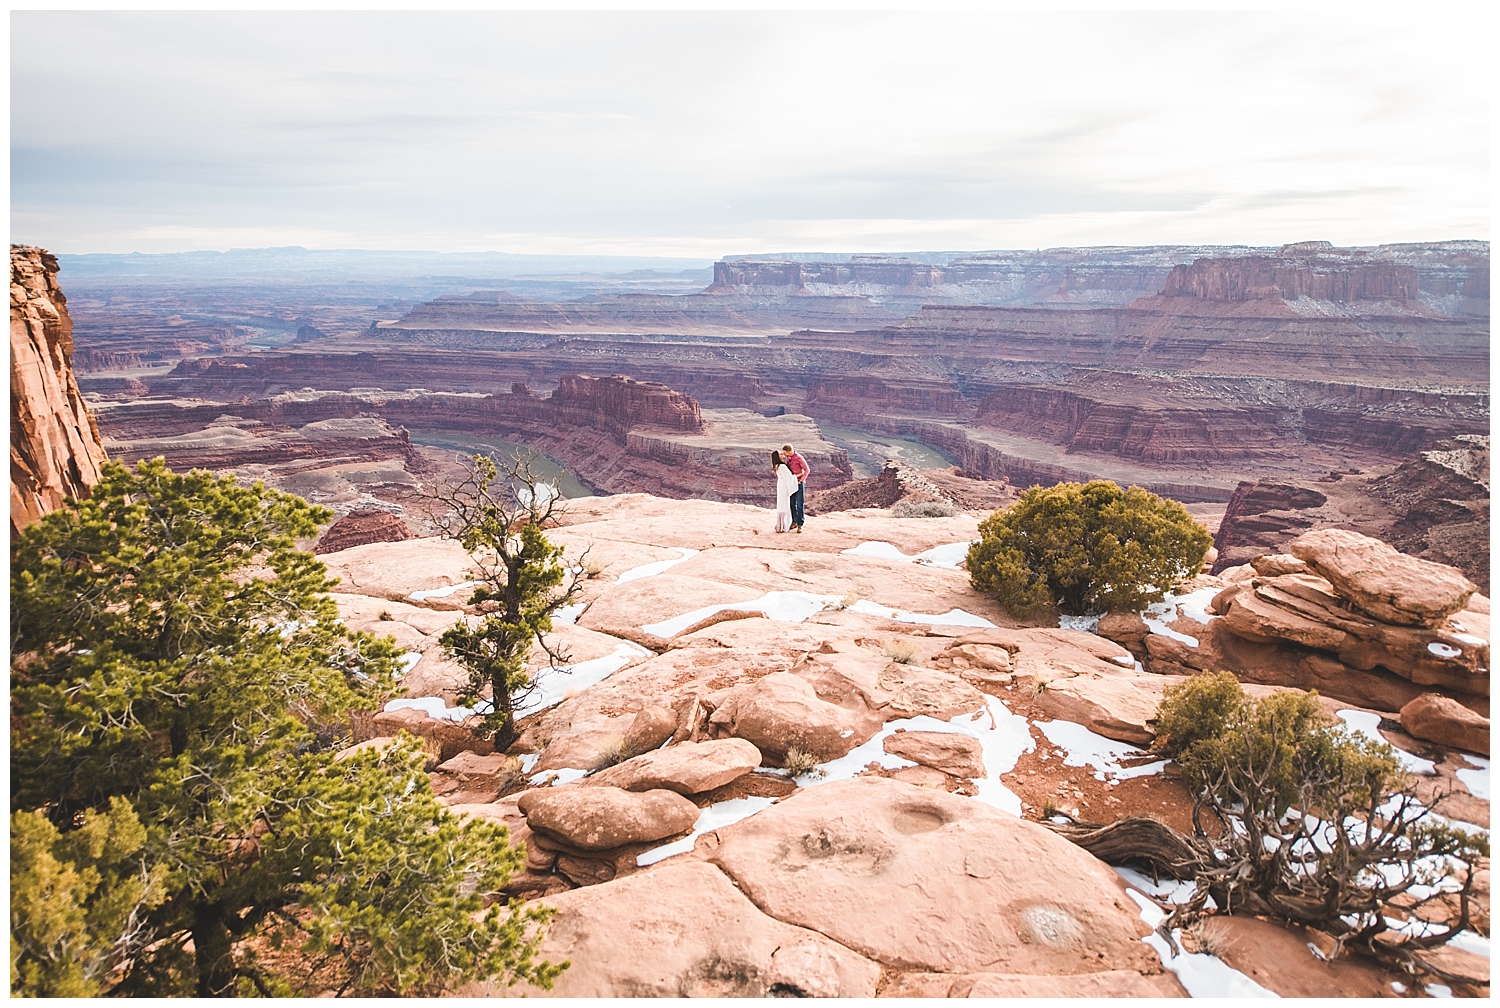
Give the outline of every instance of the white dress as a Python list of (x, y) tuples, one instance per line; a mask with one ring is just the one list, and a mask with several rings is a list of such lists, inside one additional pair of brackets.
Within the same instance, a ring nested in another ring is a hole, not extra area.
[(792, 528), (792, 518), (790, 498), (797, 490), (798, 484), (796, 477), (786, 465), (782, 464), (776, 467), (777, 486), (776, 501), (776, 532), (786, 532)]

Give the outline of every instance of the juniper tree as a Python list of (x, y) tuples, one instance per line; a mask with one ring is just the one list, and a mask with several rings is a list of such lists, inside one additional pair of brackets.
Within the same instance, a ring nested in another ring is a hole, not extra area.
[[(88, 949), (131, 936), (117, 962), (50, 980), (46, 942), (19, 943), (39, 913), (12, 906), (13, 946), (22, 945), (16, 976), (39, 978), (36, 993), (61, 993), (94, 984), (102, 993), (201, 995), (334, 991), (369, 994), (435, 993), (471, 978), (502, 976), (547, 984), (558, 969), (532, 960), (545, 912), (497, 905), (481, 916), (485, 893), (496, 891), (523, 858), (493, 825), (454, 821), (435, 803), (415, 744), (342, 760), (316, 742), (354, 709), (370, 709), (392, 693), (398, 650), (393, 640), (349, 631), (339, 622), (325, 567), (294, 544), (332, 516), (296, 497), (200, 471), (176, 475), (158, 460), (129, 469), (111, 462), (89, 499), (47, 516), (24, 531), (12, 548), (12, 810), (25, 817), (40, 811), (62, 836), (32, 828), (28, 858), (13, 866), (13, 893), (59, 892), (54, 909), (88, 933)], [(123, 931), (119, 910), (90, 918), (91, 889), (63, 878), (69, 870), (82, 879), (145, 879)], [(96, 827), (103, 816), (120, 842), (100, 846), (65, 842)], [(133, 852), (120, 811), (122, 800), (145, 834)]]
[(979, 524), (980, 539), (969, 548), (966, 565), (975, 589), (994, 595), (1013, 615), (1025, 615), (1055, 604), (1064, 613), (1081, 616), (1122, 608), (1137, 609), (1162, 599), (1166, 591), (1197, 573), (1213, 540), (1181, 505), (1134, 486), (1123, 490), (1111, 481), (1096, 480), (1087, 484), (1061, 483), (1049, 488), (1033, 487), (1008, 509), (996, 512)]
[[(582, 557), (570, 575), (562, 562), (564, 547), (549, 542), (543, 530), (556, 522), (563, 505), (557, 491), (536, 472), (537, 454), (523, 450), (502, 463), (484, 454), (473, 455), (464, 480), (439, 490), (437, 498), (448, 510), (440, 521), (448, 535), (462, 544), (474, 560), (477, 586), (469, 600), (482, 613), (476, 621), (459, 621), (439, 638), (449, 654), (469, 672), (460, 693), (463, 704), (478, 704), (484, 715), (478, 730), (490, 736), (497, 751), (505, 751), (517, 740), (516, 712), (537, 685), (525, 668), (533, 643), (547, 649), (546, 635), (552, 628), (552, 615), (579, 592), (584, 569)], [(554, 666), (566, 657), (547, 650)]]

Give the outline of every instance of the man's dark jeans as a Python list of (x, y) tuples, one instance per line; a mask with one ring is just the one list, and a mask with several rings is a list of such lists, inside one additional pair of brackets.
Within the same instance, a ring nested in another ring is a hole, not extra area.
[(792, 524), (799, 527), (803, 525), (804, 519), (805, 487), (805, 483), (799, 483), (798, 489), (790, 498), (792, 518)]

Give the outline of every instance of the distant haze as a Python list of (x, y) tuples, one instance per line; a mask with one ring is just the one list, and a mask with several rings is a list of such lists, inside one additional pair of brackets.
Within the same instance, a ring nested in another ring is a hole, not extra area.
[(1273, 245), (1312, 238), (1351, 245), (1489, 237), (1489, 39), (1483, 23), (1457, 11), (970, 13), (12, 13), (12, 239), (70, 253), (155, 252), (273, 246), (666, 257), (696, 261), (776, 249), (828, 248), (867, 251), (1187, 243)]

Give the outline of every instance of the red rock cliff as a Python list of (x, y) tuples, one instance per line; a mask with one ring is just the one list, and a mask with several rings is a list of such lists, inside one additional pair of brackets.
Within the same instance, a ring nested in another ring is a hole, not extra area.
[(1420, 281), (1416, 270), (1408, 265), (1386, 262), (1363, 262), (1352, 257), (1319, 257), (1303, 258), (1252, 256), (1232, 258), (1198, 259), (1190, 265), (1178, 265), (1169, 273), (1162, 294), (1168, 297), (1188, 297), (1220, 301), (1244, 301), (1309, 298), (1318, 301), (1349, 302), (1365, 300), (1392, 301), (1416, 300)]
[(65, 497), (83, 498), (99, 477), (105, 456), (96, 422), (84, 403), (72, 367), (72, 325), (64, 297), (56, 281), (58, 266), (55, 256), (37, 247), (11, 246), (11, 532), (14, 537), (20, 529), (62, 506)]
[(622, 433), (638, 425), (660, 426), (686, 432), (700, 432), (704, 429), (700, 406), (694, 399), (659, 382), (641, 381), (622, 375), (600, 378), (578, 375), (564, 375), (559, 378), (558, 386), (550, 398), (554, 408), (575, 421)]

